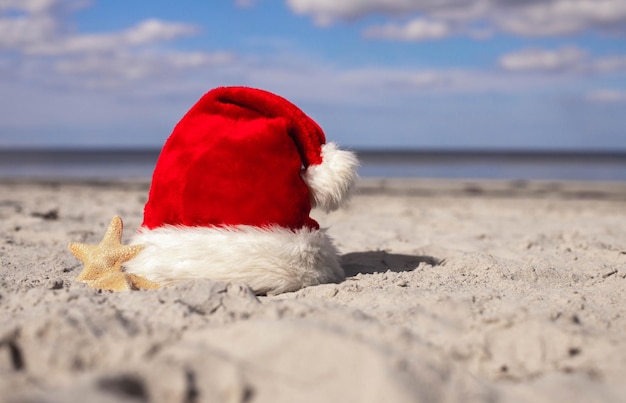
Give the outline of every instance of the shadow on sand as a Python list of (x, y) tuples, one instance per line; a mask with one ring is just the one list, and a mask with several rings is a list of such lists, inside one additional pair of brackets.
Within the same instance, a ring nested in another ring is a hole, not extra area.
[(437, 266), (443, 261), (431, 256), (406, 255), (389, 253), (384, 251), (367, 251), (365, 252), (355, 252), (342, 255), (341, 259), (341, 263), (347, 278), (359, 274), (371, 274), (390, 270), (394, 272), (406, 272), (411, 271), (418, 267), (420, 263), (425, 263), (432, 266)]

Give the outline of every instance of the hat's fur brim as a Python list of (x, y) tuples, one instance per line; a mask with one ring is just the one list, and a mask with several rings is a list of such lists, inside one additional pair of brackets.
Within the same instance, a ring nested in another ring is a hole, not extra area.
[(307, 286), (341, 281), (346, 277), (339, 263), (339, 255), (330, 238), (324, 230), (303, 228), (295, 230), (274, 226), (265, 228), (242, 225), (224, 227), (200, 227), (166, 226), (150, 230), (143, 228), (134, 237), (131, 243), (144, 245), (142, 252), (124, 265), (126, 272), (141, 276), (165, 286), (182, 280), (203, 279), (244, 282), (257, 294), (277, 294), (296, 290)]

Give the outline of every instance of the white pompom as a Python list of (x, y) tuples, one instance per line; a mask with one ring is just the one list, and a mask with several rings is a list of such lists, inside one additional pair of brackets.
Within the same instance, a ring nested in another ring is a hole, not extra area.
[(322, 209), (328, 212), (336, 210), (342, 206), (349, 198), (352, 189), (357, 178), (358, 159), (355, 154), (349, 151), (339, 149), (336, 144), (332, 142), (322, 145), (322, 163), (318, 165), (310, 165), (303, 174), (303, 178), (310, 190), (312, 206)]

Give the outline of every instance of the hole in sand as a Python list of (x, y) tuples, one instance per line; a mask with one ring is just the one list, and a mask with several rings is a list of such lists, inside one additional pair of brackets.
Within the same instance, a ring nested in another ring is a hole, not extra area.
[(573, 348), (569, 348), (568, 353), (570, 357), (573, 357), (579, 355), (581, 353), (581, 349), (580, 348), (572, 347)]
[(22, 352), (18, 345), (12, 341), (8, 343), (8, 347), (12, 365), (14, 370), (19, 371), (23, 370), (25, 366)]
[(147, 401), (148, 397), (142, 380), (137, 377), (130, 375), (117, 375), (103, 378), (98, 381), (98, 386), (101, 390), (120, 396), (144, 400)]

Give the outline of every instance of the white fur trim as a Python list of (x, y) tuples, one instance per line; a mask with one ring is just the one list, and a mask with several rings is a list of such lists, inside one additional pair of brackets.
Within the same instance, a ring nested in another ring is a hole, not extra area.
[(328, 212), (336, 210), (344, 204), (349, 198), (351, 190), (357, 178), (357, 169), (359, 164), (356, 155), (350, 151), (340, 150), (335, 143), (330, 142), (322, 146), (322, 163), (318, 165), (311, 165), (303, 172), (303, 179), (307, 184), (311, 192), (311, 200), (312, 206), (320, 208)]
[(162, 285), (166, 285), (188, 279), (207, 279), (244, 282), (258, 294), (275, 294), (292, 291), (311, 285), (343, 281), (345, 275), (339, 263), (339, 256), (330, 238), (323, 230), (301, 229), (294, 231), (280, 227), (263, 228), (241, 225), (229, 227), (197, 227), (167, 226), (151, 230), (143, 229), (132, 239), (131, 243), (146, 245), (139, 255), (124, 264), (126, 271), (145, 277)]

